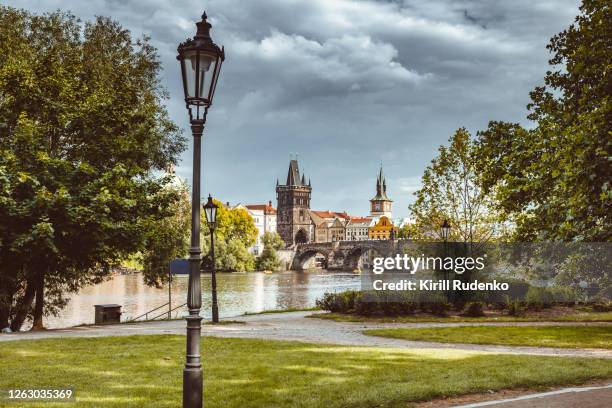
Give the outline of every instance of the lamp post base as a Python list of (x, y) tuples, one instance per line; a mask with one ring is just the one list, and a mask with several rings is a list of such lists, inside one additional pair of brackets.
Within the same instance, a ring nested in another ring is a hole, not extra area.
[(201, 368), (197, 369), (184, 369), (183, 374), (183, 408), (202, 408), (202, 402), (203, 378), (203, 372)]
[(213, 305), (212, 308), (212, 322), (214, 323), (218, 323), (219, 321), (218, 311), (218, 307), (217, 305)]
[(183, 373), (183, 408), (202, 408), (203, 396), (203, 371), (201, 366), (200, 353), (201, 329), (201, 323), (202, 317), (198, 315), (190, 315), (186, 317), (187, 323), (187, 361)]

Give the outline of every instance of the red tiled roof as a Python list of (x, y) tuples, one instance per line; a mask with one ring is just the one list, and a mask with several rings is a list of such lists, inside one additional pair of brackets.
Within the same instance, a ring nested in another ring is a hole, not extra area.
[(268, 204), (251, 204), (245, 205), (245, 207), (251, 210), (258, 210), (265, 211), (265, 213), (270, 214), (276, 214), (277, 210), (273, 207), (272, 206), (271, 201), (269, 201)]
[(351, 217), (345, 212), (339, 213), (341, 212), (328, 211), (330, 210), (324, 211), (316, 211), (312, 210), (311, 212), (322, 218), (342, 218), (348, 221)]
[(371, 218), (365, 217), (355, 217), (351, 216), (350, 218), (351, 222), (366, 222), (371, 221)]

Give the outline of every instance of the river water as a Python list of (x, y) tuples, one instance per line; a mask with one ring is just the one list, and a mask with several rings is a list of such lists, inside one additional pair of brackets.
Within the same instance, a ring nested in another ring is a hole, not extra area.
[[(274, 309), (303, 308), (315, 306), (315, 301), (325, 293), (360, 288), (360, 275), (350, 272), (330, 272), (323, 270), (299, 272), (290, 271), (268, 274), (261, 272), (237, 273), (218, 273), (217, 278), (219, 313), (221, 317), (237, 316), (247, 312), (257, 312)], [(163, 304), (168, 301), (168, 286), (158, 289), (146, 286), (140, 274), (118, 275), (103, 283), (83, 288), (79, 293), (71, 295), (69, 303), (59, 316), (49, 316), (45, 318), (45, 327), (50, 328), (62, 328), (94, 323), (94, 304), (118, 304), (122, 306), (122, 321), (131, 319)], [(172, 305), (177, 306), (186, 302), (187, 287), (188, 279), (187, 275), (176, 275), (172, 283)], [(210, 318), (211, 291), (210, 274), (202, 274), (202, 317)], [(180, 317), (186, 313), (186, 309), (182, 308), (172, 313), (172, 317)], [(168, 312), (166, 307), (154, 313), (149, 317)]]

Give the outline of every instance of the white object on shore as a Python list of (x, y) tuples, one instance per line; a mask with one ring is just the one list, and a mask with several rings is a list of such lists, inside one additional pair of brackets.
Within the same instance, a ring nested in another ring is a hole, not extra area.
[(3, 328), (1, 331), (3, 334), (8, 334), (12, 333), (11, 329), (8, 327)]

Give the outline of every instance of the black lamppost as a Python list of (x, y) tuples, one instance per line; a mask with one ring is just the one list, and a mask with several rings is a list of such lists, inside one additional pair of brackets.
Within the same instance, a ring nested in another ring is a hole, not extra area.
[(215, 259), (214, 236), (216, 225), (216, 215), (218, 206), (213, 201), (211, 196), (209, 194), (207, 202), (203, 207), (205, 211), (206, 220), (210, 231), (211, 241), (211, 267), (212, 295), (212, 323), (218, 323), (219, 319), (218, 314), (217, 291), (216, 282), (216, 266)]
[(189, 314), (186, 318), (187, 322), (187, 339), (186, 362), (183, 374), (183, 408), (202, 408), (203, 377), (200, 357), (201, 323), (200, 311), (201, 305), (201, 290), (200, 271), (201, 259), (200, 236), (200, 180), (201, 158), (201, 140), (208, 110), (212, 102), (222, 63), (225, 57), (224, 50), (213, 43), (210, 34), (211, 25), (207, 21), (206, 12), (200, 21), (196, 23), (197, 31), (195, 36), (179, 45), (177, 59), (180, 63), (185, 100), (189, 115), (194, 142), (193, 151), (192, 206), (190, 264), (187, 303)]
[[(446, 218), (443, 223), (440, 228), (441, 228), (441, 235), (443, 239), (444, 243), (444, 256), (446, 259), (447, 253), (447, 244), (450, 231), (451, 227), (450, 224)], [(445, 267), (444, 270), (444, 277), (446, 282), (448, 282), (448, 272)]]

